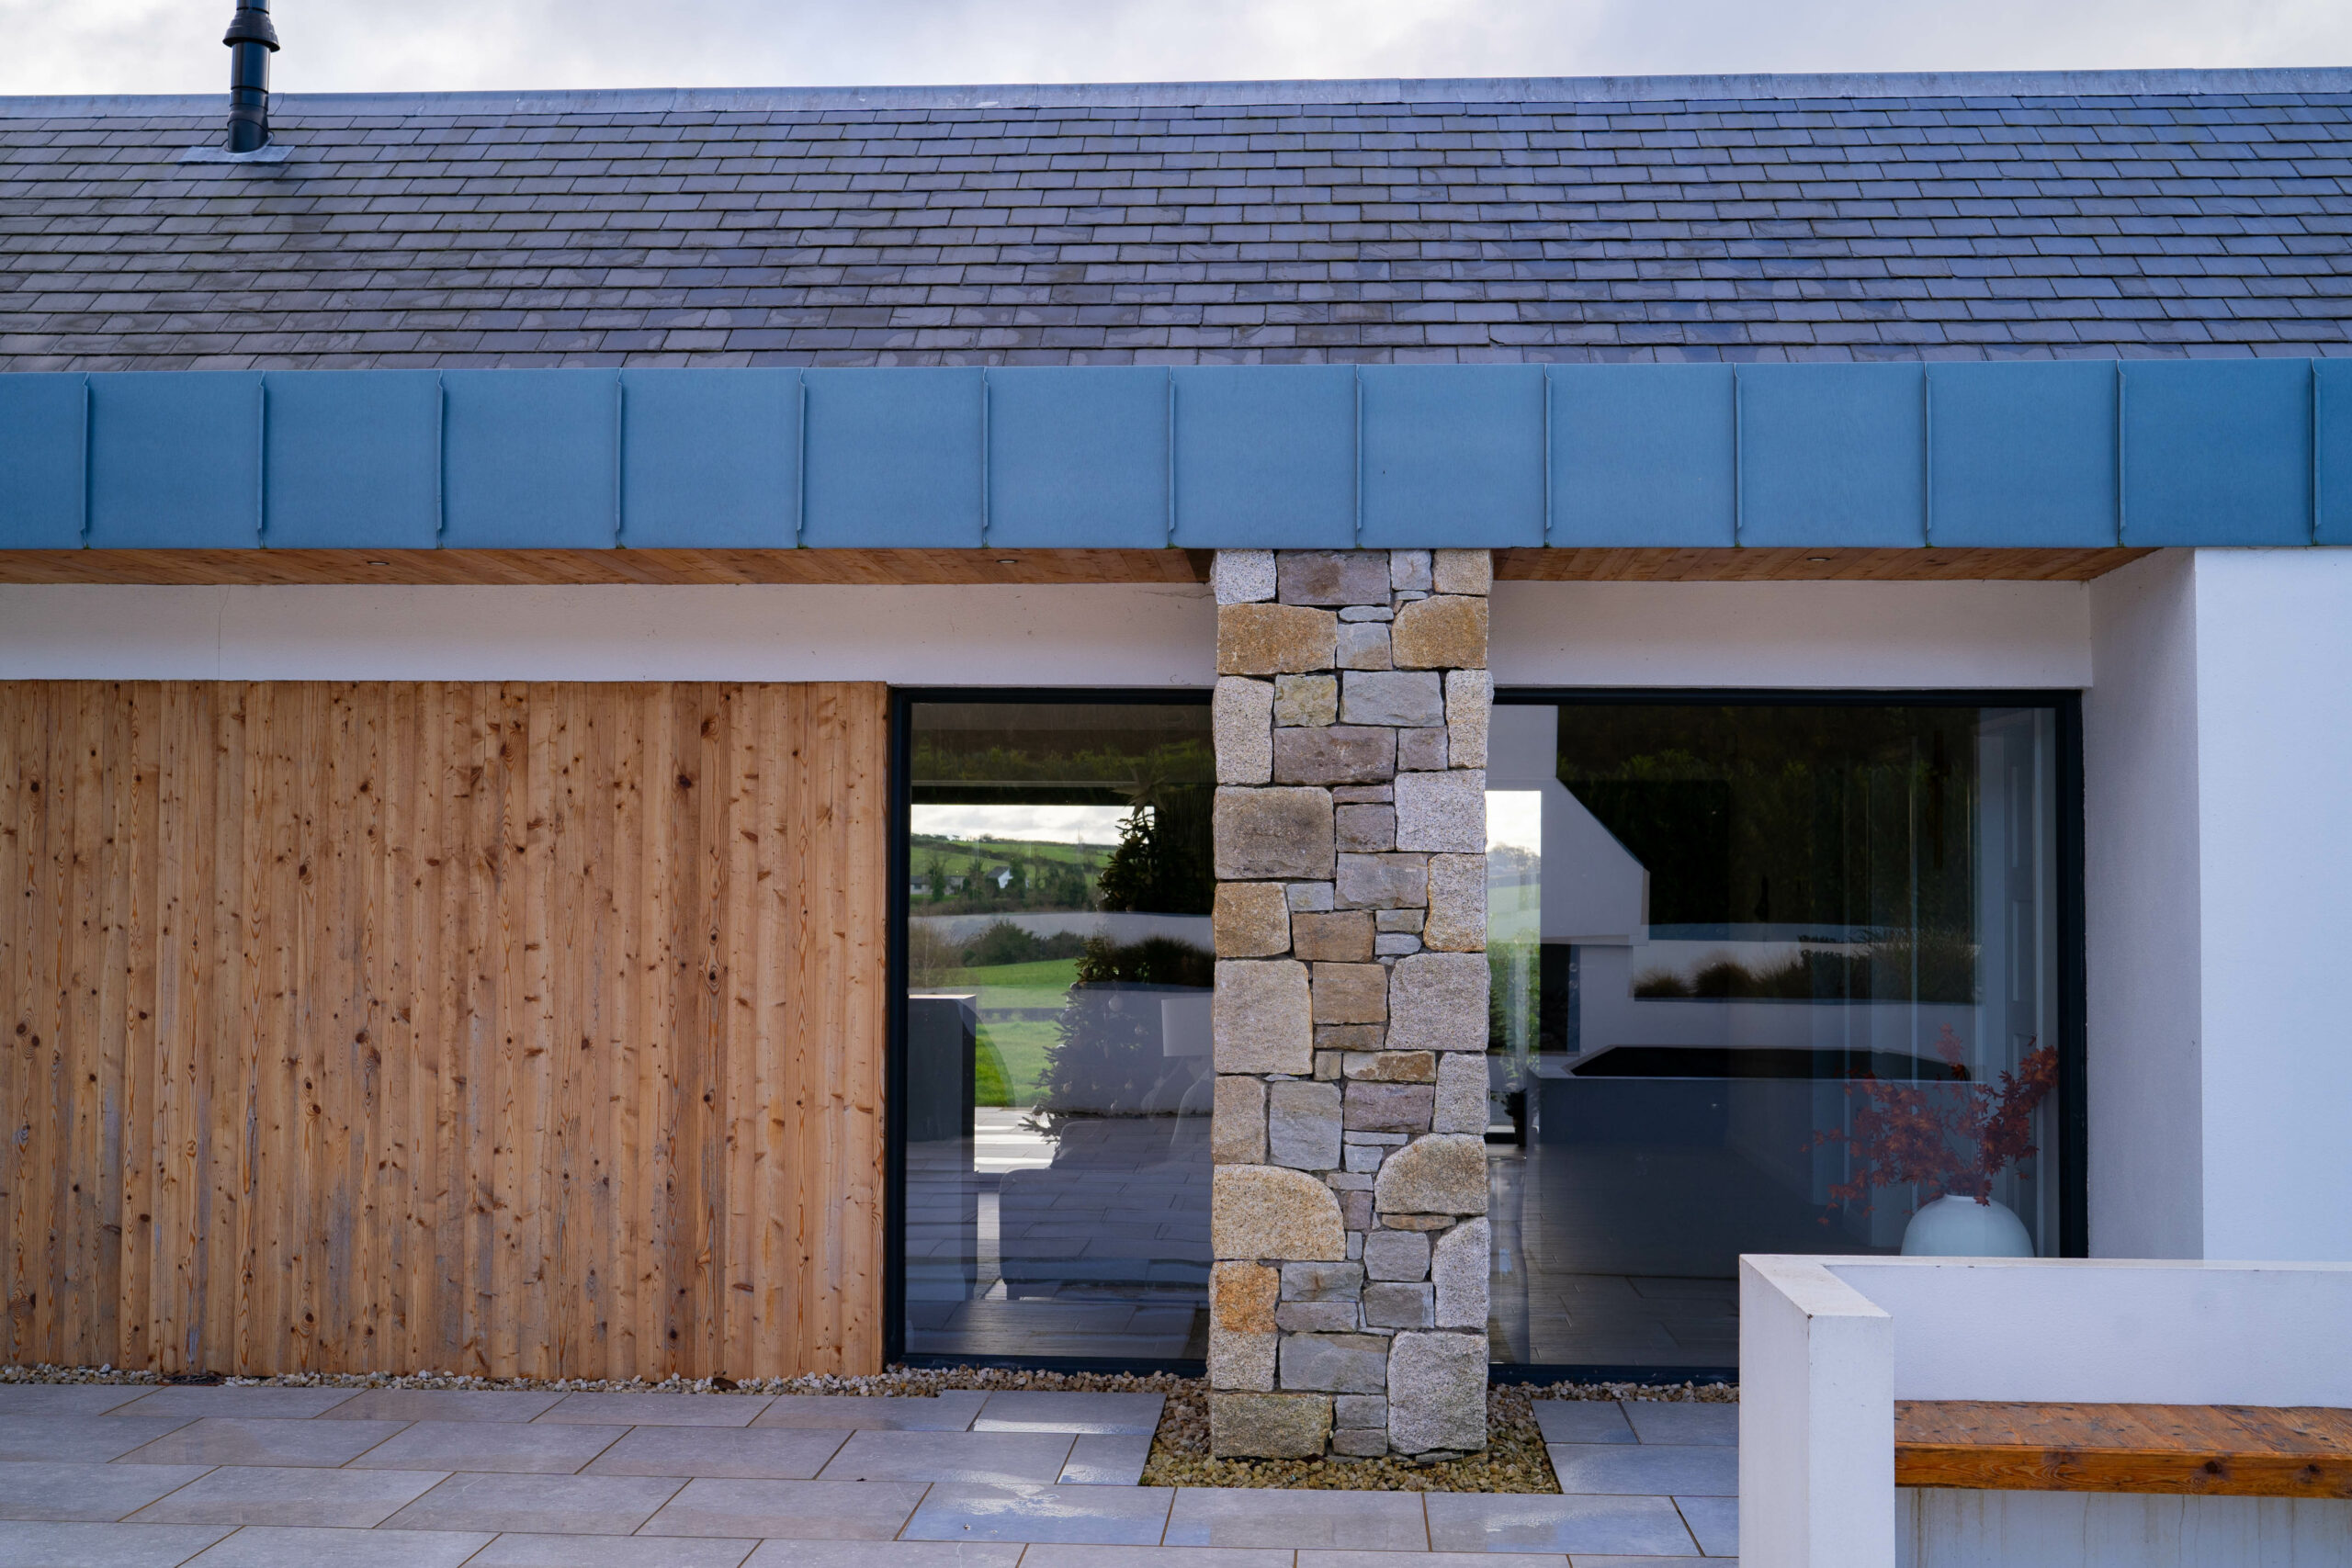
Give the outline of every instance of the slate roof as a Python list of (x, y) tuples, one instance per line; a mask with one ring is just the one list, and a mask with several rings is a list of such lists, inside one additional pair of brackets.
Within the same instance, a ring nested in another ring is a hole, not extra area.
[(856, 364), (1993, 357), (2352, 354), (2352, 71), (1983, 76), (1389, 83), (280, 98), (274, 114), (285, 161), (245, 165), (177, 161), (220, 134), (220, 99), (0, 100), (0, 369), (588, 364)]

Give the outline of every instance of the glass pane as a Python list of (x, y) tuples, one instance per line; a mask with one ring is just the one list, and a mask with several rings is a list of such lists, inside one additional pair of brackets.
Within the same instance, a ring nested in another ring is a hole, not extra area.
[(961, 702), (913, 707), (908, 895), (906, 1350), (911, 1355), (1160, 1360), (1205, 1356), (1209, 1168), (1213, 752), (1205, 705)]
[(1660, 704), (1498, 705), (1490, 755), (1491, 1179), (1497, 1233), (1493, 1330), (1498, 1360), (1552, 1365), (1727, 1368), (1736, 1365), (1736, 1260), (1740, 1252), (1879, 1253), (1911, 1250), (2055, 1252), (2059, 1195), (2054, 1159), (2058, 998), (2055, 713), (2046, 708)]

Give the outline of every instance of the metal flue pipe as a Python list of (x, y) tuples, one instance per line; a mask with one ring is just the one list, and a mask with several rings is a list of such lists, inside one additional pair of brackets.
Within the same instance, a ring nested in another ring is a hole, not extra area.
[(269, 143), (268, 106), (269, 56), (280, 47), (268, 14), (268, 0), (242, 0), (222, 41), (231, 49), (232, 60), (227, 147), (232, 153), (254, 152)]

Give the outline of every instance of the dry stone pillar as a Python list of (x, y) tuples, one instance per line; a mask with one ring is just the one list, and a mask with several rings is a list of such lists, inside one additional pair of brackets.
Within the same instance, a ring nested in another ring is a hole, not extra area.
[(1439, 1455), (1485, 1446), (1489, 1234), (1486, 1156), (1487, 993), (1484, 786), (1488, 714), (1487, 551), (1222, 552), (1215, 560), (1219, 672), (1213, 714), (1217, 762), (1212, 1323), (1209, 1357), (1213, 1449), (1219, 1456)]

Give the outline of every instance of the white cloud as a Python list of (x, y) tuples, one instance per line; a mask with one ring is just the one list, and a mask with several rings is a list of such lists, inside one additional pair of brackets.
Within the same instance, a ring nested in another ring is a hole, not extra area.
[(1130, 815), (1126, 807), (1073, 806), (1045, 807), (965, 805), (916, 805), (911, 807), (910, 830), (917, 834), (965, 839), (990, 836), (998, 839), (1063, 843), (1116, 844), (1120, 840), (1119, 825)]
[[(811, 0), (787, 6), (770, 0), (508, 0), (493, 6), (447, 0), (277, 0), (280, 91), (1219, 79), (1273, 77), (1605, 74), (1694, 72), (2352, 64), (2352, 7), (2332, 0)], [(11, 46), (0, 62), (0, 92), (211, 92), (225, 83), (226, 57), (218, 41), (233, 6), (224, 0), (0, 0), (0, 23)]]

